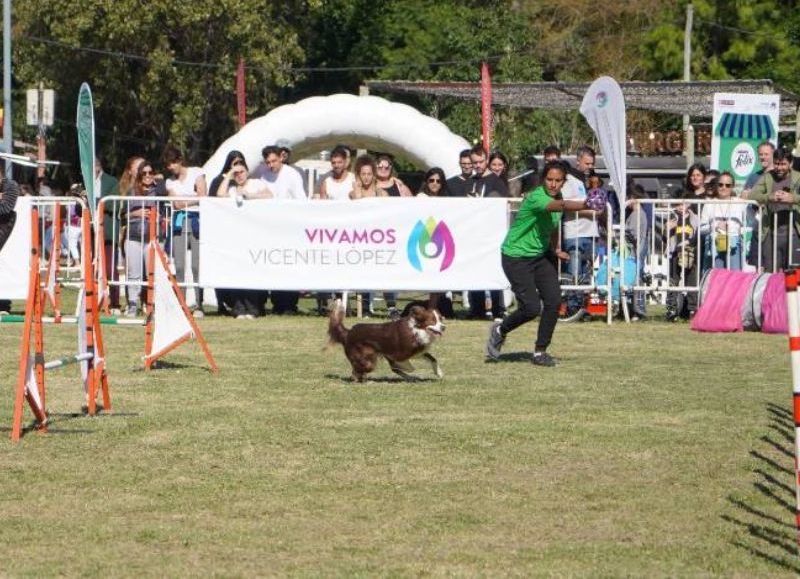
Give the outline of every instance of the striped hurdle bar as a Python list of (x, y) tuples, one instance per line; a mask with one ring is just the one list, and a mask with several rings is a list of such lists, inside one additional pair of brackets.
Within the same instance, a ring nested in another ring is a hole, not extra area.
[[(105, 325), (122, 325), (145, 326), (145, 320), (141, 318), (124, 318), (108, 317), (100, 316), (99, 323)], [(76, 316), (63, 316), (59, 319), (52, 317), (42, 316), (42, 322), (49, 324), (76, 324), (80, 322)], [(22, 315), (10, 314), (0, 315), (0, 323), (24, 323), (26, 318)]]
[(44, 363), (44, 370), (50, 370), (92, 359), (94, 359), (94, 353), (85, 353), (63, 357), (59, 359)]
[(785, 273), (785, 284), (787, 301), (789, 345), (793, 386), (793, 417), (795, 428), (795, 477), (796, 507), (795, 511), (797, 532), (798, 532), (797, 541), (800, 547), (800, 307), (798, 289), (800, 274), (797, 270), (792, 270)]

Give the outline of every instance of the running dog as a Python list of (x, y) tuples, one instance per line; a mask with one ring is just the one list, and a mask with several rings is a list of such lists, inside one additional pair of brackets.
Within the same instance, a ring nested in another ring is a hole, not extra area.
[(435, 375), (441, 379), (443, 373), (435, 357), (428, 351), (435, 340), (443, 333), (445, 326), (437, 309), (430, 309), (421, 304), (410, 304), (400, 319), (384, 323), (359, 323), (347, 329), (343, 323), (345, 310), (341, 300), (337, 300), (329, 316), (329, 346), (333, 344), (342, 344), (347, 358), (351, 364), (354, 379), (359, 382), (363, 382), (366, 375), (374, 370), (381, 355), (387, 360), (393, 372), (408, 380), (415, 379), (408, 372), (415, 370), (409, 360), (416, 356), (422, 356), (429, 362)]

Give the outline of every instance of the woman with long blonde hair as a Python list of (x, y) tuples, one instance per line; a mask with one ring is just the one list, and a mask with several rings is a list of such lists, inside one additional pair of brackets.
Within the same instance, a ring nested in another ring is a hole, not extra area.
[(140, 156), (131, 156), (126, 162), (124, 170), (119, 180), (119, 194), (125, 196), (131, 194), (131, 189), (133, 186), (139, 166), (144, 160), (144, 158)]

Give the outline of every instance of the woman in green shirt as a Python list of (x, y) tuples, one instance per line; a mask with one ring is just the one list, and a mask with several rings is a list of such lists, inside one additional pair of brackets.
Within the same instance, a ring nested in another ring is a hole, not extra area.
[(559, 228), (563, 211), (575, 211), (591, 208), (588, 200), (565, 200), (561, 198), (561, 191), (566, 179), (567, 169), (563, 162), (548, 162), (543, 171), (543, 184), (529, 193), (522, 203), (515, 220), (508, 232), (502, 245), (502, 266), (518, 304), (517, 309), (502, 321), (493, 322), (486, 347), (487, 360), (497, 361), (500, 356), (500, 350), (508, 333), (542, 313), (532, 360), (533, 364), (543, 366), (554, 366), (557, 362), (545, 351), (550, 343), (557, 321), (561, 296), (556, 259), (569, 260), (569, 255), (557, 248)]

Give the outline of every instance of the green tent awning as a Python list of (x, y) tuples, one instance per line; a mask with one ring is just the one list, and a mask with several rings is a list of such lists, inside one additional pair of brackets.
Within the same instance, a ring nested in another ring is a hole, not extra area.
[(723, 138), (731, 138), (763, 141), (773, 139), (776, 135), (775, 127), (768, 115), (754, 114), (730, 113), (723, 113), (722, 117), (715, 130), (715, 134)]

